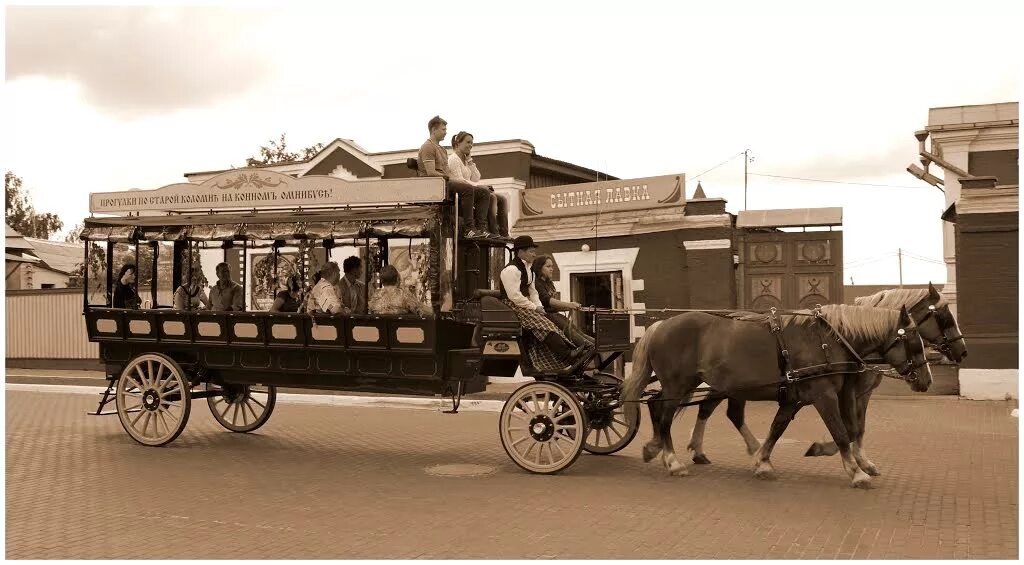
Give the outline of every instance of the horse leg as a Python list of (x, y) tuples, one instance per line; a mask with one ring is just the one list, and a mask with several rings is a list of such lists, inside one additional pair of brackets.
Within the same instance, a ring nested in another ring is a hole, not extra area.
[(728, 403), (727, 416), (741, 435), (745, 442), (748, 454), (752, 455), (760, 448), (760, 444), (745, 424), (745, 400), (739, 400), (730, 398)]
[(659, 392), (647, 402), (653, 431), (653, 438), (643, 446), (642, 455), (644, 463), (649, 462), (661, 452), (663, 447), (663, 440), (660, 432), (660, 428), (659, 424), (661, 416), (662, 407), (665, 402), (660, 399), (663, 393)]
[(699, 410), (696, 422), (691, 434), (690, 440), (687, 448), (692, 454), (692, 459), (695, 464), (710, 464), (711, 462), (706, 456), (703, 450), (703, 437), (707, 422), (714, 411), (725, 398), (718, 398), (705, 401), (699, 404)]
[(685, 464), (679, 461), (674, 451), (673, 443), (671, 435), (671, 427), (674, 419), (677, 414), (683, 411), (684, 408), (678, 400), (666, 402), (661, 411), (661, 419), (659, 426), (663, 444), (663, 447), (661, 452), (663, 463), (671, 475), (678, 476), (684, 476), (688, 475), (688, 470)]
[(768, 434), (763, 443), (753, 454), (755, 469), (755, 477), (763, 479), (775, 478), (775, 471), (770, 461), (770, 457), (776, 443), (780, 438), (801, 407), (800, 403), (787, 403), (780, 406), (773, 420)]
[(858, 464), (869, 476), (880, 476), (881, 473), (876, 465), (868, 459), (867, 455), (863, 450), (863, 437), (865, 432), (866, 422), (866, 413), (869, 400), (873, 391), (868, 391), (865, 395), (858, 399), (856, 410), (857, 412), (856, 417), (858, 424), (856, 432), (853, 436), (853, 440), (851, 448)]
[(839, 398), (835, 392), (830, 390), (816, 399), (814, 405), (837, 445), (846, 472), (851, 479), (851, 485), (855, 487), (866, 488), (870, 486), (870, 478), (858, 465), (851, 452), (849, 436), (841, 415)]

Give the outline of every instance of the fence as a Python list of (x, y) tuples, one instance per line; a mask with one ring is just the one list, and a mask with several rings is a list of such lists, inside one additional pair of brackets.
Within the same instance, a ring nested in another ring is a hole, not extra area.
[(52, 289), (48, 290), (29, 290), (7, 291), (6, 298), (6, 359), (99, 359), (98, 345), (88, 341), (84, 316), (82, 314), (83, 302), (81, 289)]

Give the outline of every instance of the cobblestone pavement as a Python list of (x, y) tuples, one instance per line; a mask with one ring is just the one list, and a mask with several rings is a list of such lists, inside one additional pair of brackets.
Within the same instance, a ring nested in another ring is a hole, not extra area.
[[(234, 434), (220, 429), (201, 401), (195, 402), (187, 430), (165, 449), (139, 446), (124, 433), (116, 417), (85, 416), (96, 405), (93, 396), (9, 391), (6, 396), (6, 557), (11, 558), (710, 558), (1016, 558), (1018, 554), (1018, 429), (1007, 402), (970, 402), (937, 397), (873, 401), (869, 416), (867, 451), (883, 472), (870, 491), (850, 489), (837, 457), (802, 458), (807, 443), (823, 437), (824, 427), (814, 410), (802, 410), (772, 457), (781, 477), (773, 481), (756, 480), (741, 440), (720, 410), (709, 423), (705, 444), (712, 466), (692, 466), (689, 477), (670, 477), (660, 463), (643, 464), (639, 449), (650, 436), (646, 414), (640, 435), (626, 450), (609, 457), (585, 455), (559, 476), (538, 476), (523, 472), (506, 457), (497, 436), (497, 412), (476, 412), (448, 415), (434, 411), (279, 404), (270, 422), (255, 434)], [(493, 467), (494, 473), (471, 477), (434, 476), (426, 469), (456, 462)], [(775, 411), (772, 403), (748, 404), (750, 426), (760, 437)], [(676, 444), (684, 447), (697, 410), (690, 408), (676, 421)]]

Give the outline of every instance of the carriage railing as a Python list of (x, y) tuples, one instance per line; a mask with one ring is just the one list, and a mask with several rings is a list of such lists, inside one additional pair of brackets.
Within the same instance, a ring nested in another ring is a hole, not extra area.
[(87, 329), (90, 341), (103, 343), (134, 342), (148, 342), (170, 344), (225, 345), (260, 348), (271, 347), (343, 348), (357, 350), (433, 351), (436, 345), (438, 324), (451, 323), (417, 316), (304, 314), (277, 312), (234, 312), (186, 311), (167, 309), (136, 310), (90, 306), (86, 313)]

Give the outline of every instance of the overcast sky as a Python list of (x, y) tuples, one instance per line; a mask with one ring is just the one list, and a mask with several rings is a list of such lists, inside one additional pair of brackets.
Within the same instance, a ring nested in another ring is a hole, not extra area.
[[(749, 209), (843, 206), (846, 284), (886, 284), (898, 281), (897, 247), (937, 262), (942, 256), (942, 193), (904, 172), (918, 152), (913, 132), (926, 126), (929, 107), (1019, 101), (1019, 9), (1014, 2), (641, 2), (563, 2), (519, 0), (501, 3), (449, 2), (261, 3), (256, 7), (6, 7), (6, 55), (2, 165), (24, 179), (38, 210), (57, 212), (69, 228), (88, 214), (88, 192), (157, 187), (182, 180), (183, 173), (240, 166), (260, 145), (286, 131), (293, 149), (340, 137), (352, 139), (370, 151), (416, 148), (426, 137), (426, 120), (437, 113), (448, 119), (450, 129), (472, 131), (478, 141), (524, 138), (541, 154), (627, 178), (686, 172), (688, 197), (696, 187), (694, 176), (749, 148), (756, 159), (749, 166)], [(730, 213), (743, 209), (743, 158), (736, 158), (700, 178), (707, 195), (727, 198)], [(945, 269), (939, 264), (905, 257), (904, 282), (945, 282)], [(753, 173), (892, 186), (878, 187), (796, 181), (758, 176)]]

